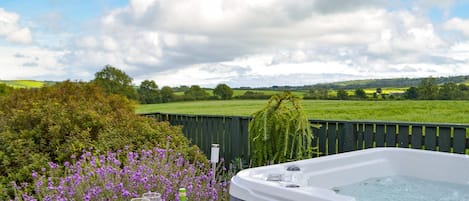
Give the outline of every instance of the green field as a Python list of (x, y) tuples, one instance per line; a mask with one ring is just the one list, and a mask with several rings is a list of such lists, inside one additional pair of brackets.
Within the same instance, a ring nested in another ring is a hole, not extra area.
[[(284, 91), (268, 90), (260, 90), (252, 89), (254, 90), (237, 89), (233, 89), (233, 97), (243, 95), (245, 92), (250, 91), (259, 93), (263, 93), (267, 95), (281, 94)], [(307, 92), (305, 91), (292, 91), (291, 93), (299, 97), (303, 97), (303, 95)], [(213, 90), (207, 89), (204, 90), (211, 95), (213, 95)], [(178, 91), (180, 92), (175, 92), (175, 95), (179, 95), (180, 96), (184, 95), (184, 92)]]
[[(313, 119), (352, 120), (369, 120), (392, 121), (421, 122), (460, 123), (469, 124), (469, 101), (350, 101), (328, 100), (302, 100), (303, 106), (309, 117)], [(157, 112), (187, 114), (237, 115), (248, 116), (263, 107), (267, 101), (265, 100), (230, 100), (228, 101), (211, 101), (183, 102), (160, 104), (139, 105), (136, 109), (137, 113), (144, 113)]]
[(0, 80), (0, 83), (2, 83), (15, 88), (36, 88), (44, 86), (46, 84), (47, 84), (46, 82), (30, 80)]

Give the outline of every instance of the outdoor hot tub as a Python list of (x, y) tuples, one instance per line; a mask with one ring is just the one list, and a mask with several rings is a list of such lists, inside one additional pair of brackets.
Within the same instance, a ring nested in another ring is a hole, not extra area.
[[(398, 188), (403, 192), (418, 190), (417, 196), (423, 195), (434, 196), (430, 193), (438, 193), (439, 189), (445, 189), (438, 186), (433, 191), (431, 187), (425, 188), (431, 192), (422, 192), (416, 187), (421, 187), (423, 183), (417, 183), (415, 187), (400, 183), (399, 177), (415, 179), (419, 182), (430, 183), (434, 182), (440, 185), (449, 185), (448, 192), (444, 192), (445, 200), (469, 200), (469, 156), (465, 155), (403, 148), (374, 148), (350, 152), (287, 163), (280, 164), (248, 169), (242, 171), (232, 178), (230, 186), (231, 201), (338, 201), (348, 201), (361, 200), (351, 195), (343, 194), (349, 186), (354, 185), (359, 188), (366, 187), (376, 182), (378, 186), (384, 186), (395, 181)], [(453, 191), (458, 187), (460, 191)], [(415, 201), (420, 199), (411, 198)], [(361, 191), (354, 189), (350, 191)]]

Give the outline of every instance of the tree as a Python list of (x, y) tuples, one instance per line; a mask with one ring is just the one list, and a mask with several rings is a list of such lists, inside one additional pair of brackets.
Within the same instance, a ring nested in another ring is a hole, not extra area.
[(356, 89), (355, 92), (355, 97), (362, 99), (366, 99), (367, 97), (366, 92), (362, 89)]
[(223, 100), (227, 100), (232, 98), (233, 94), (233, 91), (228, 85), (224, 84), (218, 84), (214, 90), (213, 89), (213, 93), (216, 97), (217, 96)]
[(418, 97), (418, 89), (415, 87), (411, 87), (407, 89), (404, 93), (404, 98), (409, 99), (417, 99)]
[(417, 88), (418, 90), (418, 98), (420, 99), (429, 100), (433, 100), (437, 98), (438, 96), (438, 86), (436, 83), (436, 78), (429, 77), (431, 78), (427, 78), (423, 79)]
[(165, 86), (161, 89), (160, 94), (161, 92), (161, 100), (164, 104), (165, 103), (173, 101), (175, 94), (174, 96), (174, 92), (171, 87), (167, 86)]
[(312, 143), (313, 137), (312, 130), (312, 126), (299, 101), (298, 97), (293, 96), (290, 92), (285, 92), (281, 95), (273, 95), (266, 106), (262, 109), (253, 114), (253, 118), (249, 121), (249, 139), (252, 146), (252, 162), (254, 166), (258, 166), (263, 165), (303, 159), (312, 157), (313, 150)]
[(339, 89), (337, 92), (337, 98), (340, 100), (344, 100), (348, 99), (348, 93), (343, 89)]
[(459, 84), (458, 87), (460, 91), (469, 91), (469, 87), (465, 84)]
[(141, 82), (141, 83), (138, 90), (137, 90), (139, 97), (140, 103), (146, 104), (157, 103), (161, 102), (160, 92), (157, 85), (154, 81), (146, 80), (145, 80)]
[(132, 84), (133, 79), (124, 72), (110, 65), (106, 65), (103, 69), (95, 74), (95, 79), (91, 81), (93, 83), (103, 88), (106, 93), (111, 94), (119, 94), (131, 99), (137, 100), (137, 94)]
[(210, 95), (203, 89), (200, 86), (196, 85), (192, 85), (189, 90), (188, 90), (184, 92), (185, 98), (187, 100), (204, 100), (208, 99)]
[(317, 88), (313, 87), (309, 89), (308, 94), (307, 92), (304, 96), (305, 99), (328, 99), (328, 89), (324, 88)]
[(376, 88), (376, 92), (377, 94), (381, 94), (382, 92), (382, 88)]
[(448, 100), (462, 99), (462, 92), (459, 90), (458, 85), (452, 82), (450, 82), (442, 85), (439, 91), (439, 99)]

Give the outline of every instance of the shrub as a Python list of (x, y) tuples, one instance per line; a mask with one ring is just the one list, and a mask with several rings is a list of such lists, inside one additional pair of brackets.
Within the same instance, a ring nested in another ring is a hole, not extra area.
[(102, 89), (92, 84), (66, 81), (55, 85), (33, 89), (20, 89), (12, 91), (8, 96), (0, 97), (0, 192), (0, 200), (6, 199), (2, 195), (12, 195), (12, 190), (9, 181), (31, 181), (31, 176), (28, 172), (39, 169), (48, 161), (56, 163), (62, 163), (70, 159), (71, 155), (80, 155), (83, 149), (92, 146), (94, 150), (111, 151), (121, 149), (128, 145), (130, 150), (135, 150), (143, 148), (151, 148), (157, 145), (165, 145), (168, 137), (172, 139), (168, 147), (180, 152), (191, 160), (199, 160), (206, 161), (205, 157), (197, 152), (198, 147), (189, 147), (189, 141), (183, 136), (181, 128), (171, 126), (165, 122), (159, 123), (151, 119), (135, 115), (133, 102), (123, 96), (104, 93)]
[(294, 96), (289, 92), (285, 92), (281, 95), (273, 95), (265, 107), (253, 114), (253, 118), (249, 123), (249, 139), (252, 145), (253, 151), (253, 166), (259, 166), (269, 164), (298, 160), (312, 157), (313, 151), (312, 142), (313, 136), (311, 126), (307, 117), (303, 110), (298, 98)]
[(242, 95), (234, 97), (238, 99), (268, 99), (272, 97), (272, 95), (264, 94), (263, 92), (247, 91)]

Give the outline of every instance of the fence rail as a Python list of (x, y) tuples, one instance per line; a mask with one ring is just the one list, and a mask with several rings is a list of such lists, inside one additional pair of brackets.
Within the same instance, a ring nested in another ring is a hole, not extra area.
[[(375, 147), (401, 147), (464, 154), (469, 154), (469, 125), (462, 124), (427, 123), (363, 121), (309, 120), (313, 124), (318, 124), (322, 126), (319, 129), (313, 128), (313, 146), (318, 146), (318, 152), (315, 156), (331, 155), (338, 153)], [(227, 162), (237, 158), (241, 158), (247, 161), (251, 158), (251, 149), (248, 139), (248, 126), (250, 117), (242, 116), (195, 115), (160, 113), (148, 113), (142, 115), (154, 118), (158, 121), (168, 121), (173, 125), (178, 125), (182, 126), (183, 133), (209, 157), (211, 144), (216, 143), (220, 144), (220, 154)]]

